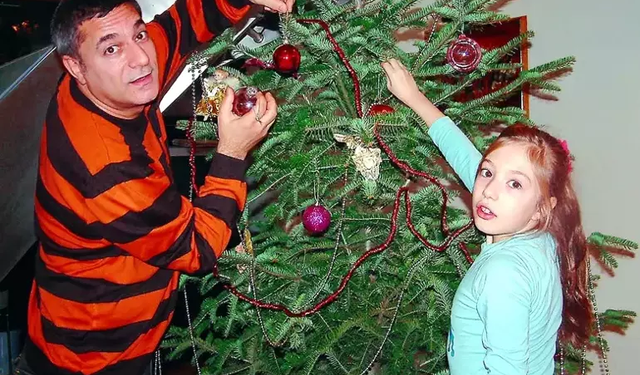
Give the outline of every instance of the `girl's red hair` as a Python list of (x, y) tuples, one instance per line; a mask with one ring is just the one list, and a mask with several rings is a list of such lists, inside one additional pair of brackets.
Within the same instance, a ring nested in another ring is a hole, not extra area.
[[(541, 193), (539, 205), (543, 218), (535, 229), (549, 232), (556, 240), (563, 290), (563, 321), (560, 331), (560, 339), (578, 348), (588, 342), (594, 317), (587, 294), (588, 282), (588, 250), (587, 241), (582, 227), (580, 209), (578, 201), (570, 179), (571, 161), (569, 154), (560, 141), (549, 134), (537, 128), (523, 125), (514, 125), (506, 128), (495, 142), (488, 148), (485, 155), (505, 145), (514, 143), (526, 145), (528, 150), (528, 157), (532, 164)], [(556, 206), (552, 206), (553, 198), (555, 198)]]

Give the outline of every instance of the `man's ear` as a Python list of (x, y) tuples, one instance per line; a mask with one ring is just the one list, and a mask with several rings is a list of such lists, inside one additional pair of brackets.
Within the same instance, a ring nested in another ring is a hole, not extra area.
[(86, 84), (86, 80), (84, 75), (84, 71), (82, 63), (79, 59), (72, 57), (68, 55), (64, 55), (62, 58), (62, 64), (71, 75), (76, 79), (79, 84), (84, 85)]

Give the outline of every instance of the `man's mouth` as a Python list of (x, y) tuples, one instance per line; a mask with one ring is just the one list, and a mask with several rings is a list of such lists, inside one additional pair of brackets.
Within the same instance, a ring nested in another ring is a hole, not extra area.
[(138, 85), (144, 85), (150, 82), (152, 78), (151, 72), (150, 72), (146, 74), (138, 77), (130, 82), (131, 84)]

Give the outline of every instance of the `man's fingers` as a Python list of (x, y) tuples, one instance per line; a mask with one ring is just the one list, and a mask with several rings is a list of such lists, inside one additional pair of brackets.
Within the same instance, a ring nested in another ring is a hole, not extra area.
[(259, 91), (256, 97), (256, 103), (253, 109), (254, 116), (257, 121), (260, 121), (266, 111), (267, 104), (265, 98), (264, 94), (260, 92)]
[(281, 0), (260, 0), (260, 1), (255, 3), (259, 3), (264, 6), (265, 10), (270, 11), (276, 11), (281, 13), (285, 13), (288, 11), (287, 8), (287, 4), (285, 1)]
[(234, 89), (227, 87), (225, 91), (225, 94), (220, 106), (219, 117), (222, 117), (223, 120), (227, 118), (227, 116), (232, 115), (233, 102), (235, 97)]
[(266, 93), (264, 97), (266, 102), (266, 110), (263, 116), (262, 115), (261, 123), (264, 125), (270, 124), (274, 122), (277, 116), (277, 105), (275, 100), (271, 93)]
[(287, 12), (291, 12), (293, 11), (293, 7), (295, 2), (295, 0), (286, 0), (286, 4)]

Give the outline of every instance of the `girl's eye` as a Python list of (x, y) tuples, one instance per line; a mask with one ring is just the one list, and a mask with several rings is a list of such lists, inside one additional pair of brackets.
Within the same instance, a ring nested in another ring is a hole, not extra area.
[(522, 186), (518, 181), (512, 180), (510, 182), (509, 180), (508, 186), (514, 189), (521, 189), (522, 187)]
[(488, 169), (484, 168), (482, 168), (480, 172), (480, 175), (483, 177), (487, 178), (492, 176), (492, 174)]

